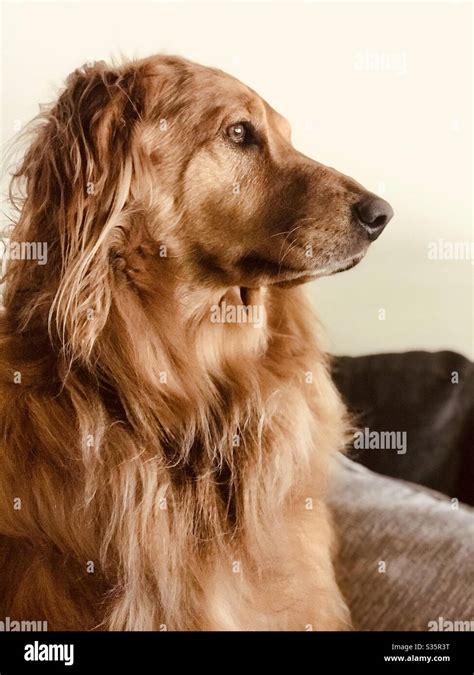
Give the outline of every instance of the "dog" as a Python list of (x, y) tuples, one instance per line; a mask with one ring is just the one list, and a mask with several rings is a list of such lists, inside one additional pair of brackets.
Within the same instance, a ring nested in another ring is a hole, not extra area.
[(336, 537), (325, 499), (336, 454), (345, 447), (350, 421), (329, 375), (328, 359), (320, 345), (318, 327), (302, 288), (303, 283), (354, 267), (394, 214), (390, 205), (348, 177), (301, 154), (292, 147), (288, 122), (247, 86), (223, 72), (176, 57), (161, 55), (113, 66), (101, 62), (78, 69), (68, 79), (61, 97), (32, 124), (29, 146), (13, 177), (12, 199), (17, 211), (12, 237), (14, 243), (42, 242), (47, 245), (47, 263), (12, 258), (7, 267), (1, 328), (0, 615), (16, 620), (46, 621), (50, 630), (345, 630), (351, 627), (349, 610), (339, 590), (333, 566)]

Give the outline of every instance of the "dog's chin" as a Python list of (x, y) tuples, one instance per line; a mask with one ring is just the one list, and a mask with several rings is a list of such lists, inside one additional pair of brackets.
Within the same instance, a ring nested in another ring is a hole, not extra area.
[(325, 266), (317, 267), (314, 270), (308, 269), (298, 271), (292, 269), (282, 270), (278, 278), (268, 284), (282, 288), (287, 288), (306, 283), (325, 276), (329, 276), (352, 269), (362, 260), (365, 255), (365, 250), (355, 255), (340, 261), (332, 261)]
[(341, 261), (336, 261), (333, 263), (331, 263), (323, 268), (318, 270), (317, 269), (316, 277), (328, 276), (349, 270), (356, 266), (364, 257), (366, 252), (365, 250), (353, 256), (345, 259)]
[(271, 260), (271, 259), (254, 255), (242, 258), (239, 265), (240, 278), (236, 285), (243, 287), (276, 286), (284, 288), (307, 283), (320, 277), (332, 275), (350, 269), (359, 263), (366, 253), (366, 248), (346, 258), (331, 260), (325, 264), (315, 265), (306, 264), (302, 266), (301, 261), (284, 263)]

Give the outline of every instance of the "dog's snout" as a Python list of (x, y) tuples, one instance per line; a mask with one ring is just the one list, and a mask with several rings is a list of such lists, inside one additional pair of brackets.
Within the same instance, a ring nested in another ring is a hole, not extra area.
[(390, 204), (383, 199), (372, 195), (365, 197), (354, 206), (355, 214), (360, 224), (367, 232), (370, 241), (376, 240), (393, 216), (393, 210)]

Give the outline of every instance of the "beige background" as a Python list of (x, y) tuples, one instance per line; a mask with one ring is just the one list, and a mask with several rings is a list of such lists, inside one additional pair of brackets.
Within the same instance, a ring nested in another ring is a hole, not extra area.
[(2, 77), (3, 81), (2, 130), (4, 143), (38, 110), (38, 103), (54, 99), (58, 87), (70, 71), (86, 61), (121, 56), (140, 56), (161, 51), (179, 54), (227, 70), (249, 84), (292, 122), (294, 144), (303, 152), (350, 175), (391, 201), (397, 214), (382, 237), (373, 246), (365, 261), (354, 270), (313, 284), (309, 289), (328, 333), (331, 349), (337, 353), (355, 354), (405, 349), (453, 349), (473, 357), (473, 267), (472, 260), (441, 261), (428, 259), (428, 242), (443, 240), (449, 242), (472, 240), (472, 27), (470, 3), (309, 3), (177, 3), (93, 3), (71, 1), (43, 3), (3, 3)]

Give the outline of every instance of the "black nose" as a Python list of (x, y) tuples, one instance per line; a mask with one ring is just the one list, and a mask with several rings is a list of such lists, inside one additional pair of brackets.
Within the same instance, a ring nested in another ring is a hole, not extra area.
[(363, 199), (355, 205), (355, 213), (360, 223), (367, 233), (370, 241), (376, 240), (393, 216), (394, 212), (390, 204), (384, 200), (371, 194)]

